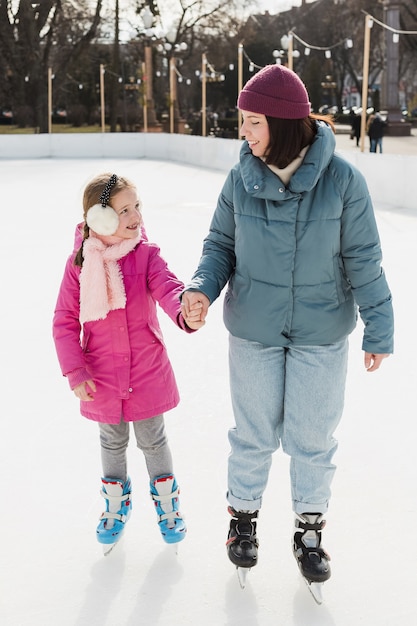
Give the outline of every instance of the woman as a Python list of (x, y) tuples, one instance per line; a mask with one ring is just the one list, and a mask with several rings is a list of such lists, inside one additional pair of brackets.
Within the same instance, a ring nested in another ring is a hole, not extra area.
[(243, 116), (242, 135), (246, 139), (241, 149), (239, 163), (231, 170), (221, 192), (197, 270), (181, 299), (185, 317), (196, 303), (203, 304), (202, 321), (210, 306), (228, 284), (224, 302), (224, 321), (229, 333), (230, 388), (236, 426), (229, 431), (231, 450), (228, 469), (228, 500), (231, 519), (227, 545), (229, 559), (239, 568), (249, 568), (257, 564), (258, 548), (256, 521), (268, 479), (272, 455), (281, 445), (290, 458), (292, 504), (295, 515), (293, 550), (301, 572), (308, 582), (321, 583), (330, 577), (329, 557), (321, 546), (321, 533), (331, 494), (330, 488), (335, 469), (332, 460), (337, 444), (333, 435), (342, 415), (347, 365), (348, 337), (356, 325), (358, 309), (365, 326), (363, 344), (365, 368), (374, 372), (393, 349), (393, 316), (390, 291), (381, 266), (381, 249), (369, 192), (362, 176), (353, 166), (334, 153), (335, 141), (331, 119), (313, 115), (305, 86), (295, 73), (280, 65), (267, 66), (250, 79), (239, 95), (238, 106)]

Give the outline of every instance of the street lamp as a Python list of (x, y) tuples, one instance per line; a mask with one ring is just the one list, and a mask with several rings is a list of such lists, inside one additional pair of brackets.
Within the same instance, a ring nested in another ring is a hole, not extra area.
[(282, 36), (280, 41), (282, 49), (280, 50), (275, 49), (272, 54), (276, 60), (276, 64), (281, 64), (281, 60), (286, 54), (287, 58), (287, 67), (291, 70), (293, 70), (293, 58), (299, 58), (300, 54), (298, 50), (293, 50), (293, 36), (291, 32), (287, 35), (285, 34)]
[(47, 105), (48, 113), (48, 133), (50, 134), (52, 131), (52, 81), (54, 77), (51, 67), (48, 67), (48, 107)]
[(188, 47), (185, 42), (175, 43), (177, 38), (177, 32), (173, 27), (166, 35), (167, 42), (165, 45), (165, 49), (169, 54), (169, 78), (170, 96), (169, 101), (170, 107), (170, 114), (169, 118), (170, 122), (169, 128), (171, 134), (175, 132), (180, 132), (184, 130), (185, 121), (180, 118), (177, 96), (177, 79), (178, 73), (176, 65), (176, 60), (175, 53), (186, 51)]
[(103, 64), (100, 64), (100, 74), (99, 78), (100, 82), (100, 98), (101, 120), (101, 132), (104, 133), (105, 131), (105, 85), (104, 81), (105, 69)]
[(157, 121), (153, 96), (153, 79), (152, 56), (151, 40), (155, 33), (153, 28), (154, 20), (154, 16), (147, 4), (140, 14), (145, 30), (143, 34), (144, 38), (144, 54), (145, 60), (144, 64), (143, 81), (145, 85), (144, 120), (144, 131), (146, 132), (150, 129), (154, 131), (161, 130), (161, 127)]
[(400, 27), (400, 9), (399, 2), (391, 0), (383, 0), (384, 22), (388, 28), (385, 29), (386, 63), (383, 85), (383, 108), (388, 111), (388, 133), (392, 135), (410, 135), (410, 127), (405, 123), (400, 109), (398, 88), (399, 78), (399, 36), (398, 31)]

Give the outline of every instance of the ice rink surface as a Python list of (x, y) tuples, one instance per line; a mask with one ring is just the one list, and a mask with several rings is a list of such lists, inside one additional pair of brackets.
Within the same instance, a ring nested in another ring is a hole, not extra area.
[(352, 334), (345, 413), (337, 434), (340, 446), (335, 458), (338, 467), (323, 544), (332, 556), (332, 578), (324, 587), (325, 604), (316, 606), (301, 580), (290, 547), (292, 516), (289, 491), (288, 460), (281, 451), (276, 452), (258, 524), (260, 544), (259, 565), (250, 572), (245, 590), (240, 589), (235, 570), (227, 558), (225, 544), (229, 518), (226, 508), (227, 431), (233, 422), (228, 390), (227, 335), (222, 323), (221, 299), (212, 306), (205, 328), (189, 337), (160, 312), (160, 319), (182, 397), (179, 407), (165, 415), (188, 533), (176, 556), (161, 540), (150, 498), (144, 461), (132, 442), (129, 448), (129, 469), (133, 484), (133, 513), (119, 547), (105, 559), (94, 535), (103, 504), (99, 495), (101, 470), (97, 425), (81, 417), (76, 400), (60, 373), (51, 336), (51, 319), (65, 261), (72, 249), (74, 229), (82, 214), (81, 196), (85, 183), (99, 172), (108, 171), (129, 177), (138, 185), (148, 237), (158, 243), (172, 270), (186, 282), (193, 272), (225, 174), (161, 161), (137, 160), (43, 160), (1, 161), (3, 239), (1, 249), (2, 434), (0, 441), (2, 555), (0, 561), (0, 625), (7, 626), (392, 626), (417, 624), (417, 607), (415, 599), (417, 548), (414, 525), (416, 518), (416, 424), (417, 350), (415, 281), (417, 229), (417, 212), (376, 206), (376, 214), (384, 251), (384, 266), (394, 297), (396, 321), (396, 351), (377, 373), (365, 373), (361, 348), (362, 325)]

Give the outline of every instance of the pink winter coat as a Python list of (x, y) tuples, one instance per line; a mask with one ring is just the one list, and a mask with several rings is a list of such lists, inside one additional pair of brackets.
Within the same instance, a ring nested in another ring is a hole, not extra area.
[[(63, 375), (68, 377), (71, 388), (89, 379), (93, 379), (97, 387), (93, 401), (80, 403), (81, 415), (99, 422), (117, 424), (120, 420), (133, 421), (153, 417), (175, 407), (179, 401), (179, 394), (157, 317), (156, 302), (181, 329), (192, 332), (185, 324), (181, 314), (179, 296), (185, 286), (169, 269), (157, 246), (142, 239), (137, 246), (118, 262), (122, 271), (127, 300), (126, 308), (110, 311), (105, 319), (87, 322), (81, 327), (79, 319), (80, 268), (74, 265), (75, 251), (68, 259), (58, 296), (53, 322), (53, 335), (59, 362)], [(81, 241), (78, 229), (75, 243), (78, 250)]]

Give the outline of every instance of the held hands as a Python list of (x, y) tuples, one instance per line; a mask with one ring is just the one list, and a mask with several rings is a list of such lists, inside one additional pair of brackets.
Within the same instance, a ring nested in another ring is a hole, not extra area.
[(94, 399), (93, 395), (90, 392), (91, 389), (94, 393), (96, 390), (96, 386), (93, 380), (91, 379), (84, 382), (74, 388), (73, 391), (76, 397), (83, 401), (93, 401)]
[(181, 308), (181, 312), (186, 323), (189, 328), (196, 330), (204, 326), (210, 302), (208, 298), (201, 292), (191, 292), (185, 292), (182, 297)]
[(382, 363), (383, 359), (388, 358), (391, 354), (377, 354), (369, 353), (365, 352), (364, 357), (364, 364), (367, 371), (370, 372), (376, 371)]

